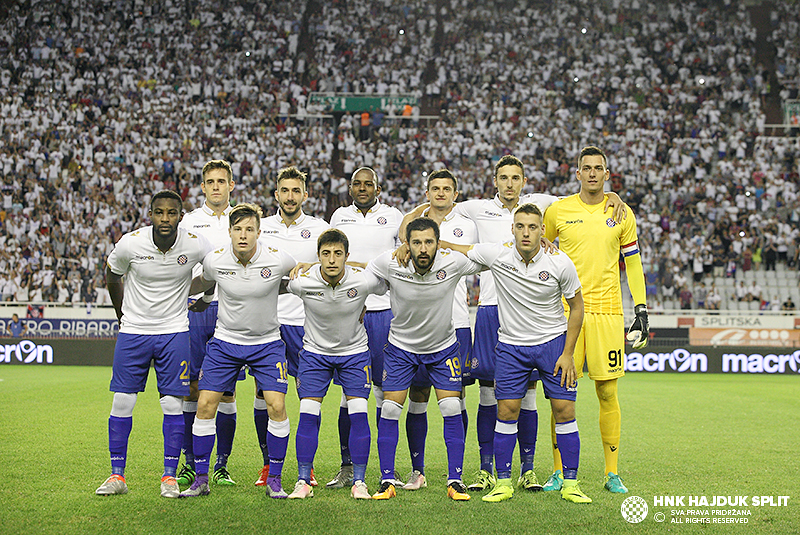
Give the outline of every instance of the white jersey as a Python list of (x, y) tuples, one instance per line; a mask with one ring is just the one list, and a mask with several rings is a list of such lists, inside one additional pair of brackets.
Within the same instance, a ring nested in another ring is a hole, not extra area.
[(366, 331), (360, 319), (368, 295), (385, 293), (387, 286), (384, 280), (367, 271), (355, 267), (345, 266), (345, 274), (335, 287), (331, 287), (321, 276), (319, 265), (315, 265), (310, 270), (289, 282), (287, 289), (302, 300), (306, 313), (304, 328), (303, 347), (309, 351), (323, 355), (340, 356), (356, 354), (368, 351), (368, 341)]
[[(221, 216), (215, 216), (213, 212), (205, 203), (200, 207), (184, 215), (178, 227), (182, 228), (194, 234), (203, 236), (210, 242), (211, 246), (215, 249), (223, 247), (231, 242), (229, 227), (229, 215), (231, 208), (230, 204), (223, 212)], [(194, 267), (193, 276), (199, 276), (202, 272), (202, 265), (199, 264)], [(217, 301), (218, 295), (215, 289), (214, 297), (214, 301)], [(200, 298), (202, 293), (192, 297)]]
[(192, 269), (213, 248), (205, 238), (178, 228), (175, 244), (165, 254), (153, 243), (153, 226), (147, 226), (126, 234), (118, 241), (108, 258), (107, 265), (113, 273), (124, 276), (124, 296), (122, 306), (123, 317), (120, 322), (120, 333), (152, 335), (188, 331), (188, 312), (187, 303), (192, 277)]
[[(498, 193), (493, 199), (474, 199), (457, 203), (454, 208), (455, 212), (468, 218), (476, 224), (478, 235), (478, 242), (485, 243), (501, 243), (513, 238), (512, 228), (513, 220), (513, 210), (508, 210), (501, 202)], [(492, 272), (486, 272), (481, 275), (480, 286), (480, 305), (497, 305), (497, 297)], [(520, 196), (517, 206), (529, 203), (535, 204), (543, 213), (550, 204), (557, 200), (555, 196), (544, 194), (526, 194)]]
[[(458, 214), (451, 210), (443, 220), (440, 226), (440, 239), (449, 242), (462, 245), (471, 245), (477, 242), (477, 230), (475, 225), (470, 219)], [(456, 288), (453, 306), (453, 322), (456, 329), (471, 327), (469, 312), (466, 281), (465, 276)], [(423, 215), (428, 216), (427, 212)]]
[(542, 248), (527, 266), (512, 241), (502, 244), (477, 244), (468, 253), (469, 258), (480, 264), (489, 268), (494, 275), (497, 289), (499, 322), (498, 341), (508, 344), (530, 346), (542, 344), (557, 337), (568, 330), (561, 296), (572, 299), (581, 288), (575, 266), (564, 252), (546, 254)]
[(207, 255), (203, 262), (203, 279), (216, 282), (219, 293), (219, 304), (218, 317), (214, 336), (220, 340), (238, 345), (255, 345), (268, 343), (280, 339), (280, 324), (277, 317), (278, 296), (281, 280), (296, 264), (295, 259), (287, 253), (259, 240), (256, 251), (248, 264), (243, 267), (234, 254), (230, 244)]
[[(320, 234), (329, 228), (328, 223), (321, 219), (301, 213), (299, 217), (287, 227), (279, 212), (274, 215), (262, 219), (260, 224), (261, 230), (261, 239), (277, 248), (287, 251), (299, 262), (307, 262), (312, 263), (317, 261), (317, 240)], [(281, 325), (303, 326), (305, 320), (303, 303), (297, 296), (290, 294), (281, 294), (278, 299), (278, 319)]]
[(391, 292), (391, 309), (393, 314), (388, 340), (398, 348), (417, 354), (430, 354), (443, 350), (456, 342), (452, 313), (454, 293), (463, 276), (478, 273), (482, 267), (468, 259), (464, 255), (447, 250), (440, 250), (436, 253), (432, 267), (422, 276), (415, 271), (412, 261), (405, 267), (400, 266), (392, 257), (392, 250), (382, 254), (368, 264), (367, 269), (388, 282)]
[[(377, 202), (365, 215), (353, 204), (338, 208), (331, 216), (331, 227), (342, 230), (348, 238), (350, 256), (348, 261), (366, 263), (388, 250), (394, 250), (399, 246), (398, 233), (404, 215), (396, 208)], [(368, 298), (366, 304), (368, 311), (386, 310), (390, 308), (390, 296), (386, 294), (382, 296), (373, 295)]]

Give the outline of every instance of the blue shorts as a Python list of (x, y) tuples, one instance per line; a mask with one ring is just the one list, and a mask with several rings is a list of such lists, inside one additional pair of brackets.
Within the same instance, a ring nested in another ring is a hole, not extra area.
[(288, 367), (288, 374), (296, 378), (299, 367), (299, 353), (303, 347), (304, 326), (280, 325), (280, 330), (281, 338), (284, 342), (286, 347), (286, 359)]
[(522, 399), (526, 394), (532, 373), (538, 369), (546, 397), (555, 399), (576, 400), (577, 392), (577, 386), (560, 386), (562, 371), (553, 377), (553, 370), (558, 359), (564, 350), (566, 334), (563, 334), (545, 343), (534, 346), (521, 346), (498, 343), (497, 348), (496, 375), (495, 393), (496, 399)]
[(331, 381), (335, 377), (337, 384), (341, 385), (346, 396), (368, 398), (371, 390), (370, 363), (370, 356), (368, 351), (351, 355), (339, 356), (330, 356), (301, 350), (299, 373), (297, 380), (298, 393), (300, 398), (313, 397), (325, 397)]
[[(473, 382), (466, 383), (467, 379), (464, 363), (468, 361), (472, 346), (471, 331), (469, 328), (459, 328), (455, 330), (459, 351), (460, 362), (462, 363), (462, 385), (465, 386)], [(432, 386), (426, 367), (420, 367), (412, 380), (412, 387), (425, 388)]]
[(248, 365), (251, 374), (255, 379), (258, 390), (287, 393), (288, 381), (285, 344), (281, 339), (264, 344), (254, 345), (242, 345), (229, 343), (212, 337), (207, 346), (207, 354), (201, 371), (198, 389), (219, 392), (233, 391), (242, 365)]
[(368, 343), (371, 360), (373, 382), (376, 386), (381, 387), (384, 367), (384, 352), (387, 344), (391, 320), (393, 316), (391, 310), (387, 310), (366, 312), (363, 322), (368, 338)]
[[(465, 368), (471, 381), (469, 385), (476, 380), (493, 381), (495, 377), (495, 370), (496, 348), (498, 341), (498, 333), (499, 325), (498, 310), (496, 305), (489, 305), (485, 306), (479, 306), (476, 314), (475, 337), (470, 362)], [(530, 382), (539, 380), (538, 370), (534, 370), (530, 376)]]
[(461, 391), (461, 365), (458, 350), (458, 343), (455, 343), (441, 351), (431, 354), (417, 354), (402, 350), (389, 342), (384, 353), (383, 391), (402, 391), (409, 388), (414, 377), (420, 368), (425, 369), (432, 385), (437, 389), (449, 391)]
[(218, 312), (218, 302), (212, 302), (204, 312), (189, 312), (189, 329), (191, 352), (190, 378), (193, 382), (197, 380), (206, 352), (206, 343), (213, 337), (217, 320)]
[(121, 393), (136, 393), (144, 391), (149, 371), (151, 360), (156, 372), (159, 394), (182, 397), (189, 395), (190, 367), (189, 332), (154, 335), (142, 335), (119, 333), (115, 346), (110, 391)]

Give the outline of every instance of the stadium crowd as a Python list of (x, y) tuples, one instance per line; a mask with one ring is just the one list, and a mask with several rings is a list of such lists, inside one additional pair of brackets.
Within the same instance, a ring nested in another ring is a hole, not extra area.
[[(274, 175), (279, 168), (295, 164), (310, 174), (308, 212), (325, 217), (348, 200), (346, 176), (361, 164), (376, 167), (383, 181), (383, 201), (406, 212), (424, 200), (423, 174), (448, 166), (461, 181), (462, 198), (492, 196), (491, 166), (502, 154), (514, 154), (527, 163), (528, 190), (566, 196), (577, 191), (573, 176), (578, 147), (596, 143), (608, 152), (613, 187), (638, 214), (640, 243), (651, 298), (688, 307), (726, 308), (736, 295), (700, 289), (742, 272), (797, 266), (800, 240), (797, 159), (800, 155), (798, 138), (763, 137), (768, 74), (754, 59), (755, 32), (744, 6), (738, 2), (649, 3), (636, 0), (605, 0), (601, 9), (582, 0), (539, 2), (409, 1), (259, 2), (76, 0), (58, 4), (43, 2), (14, 6), (0, 22), (0, 163), (2, 198), (0, 213), (0, 290), (4, 301), (109, 303), (103, 280), (104, 260), (121, 234), (145, 223), (150, 193), (166, 188), (178, 190), (190, 210), (202, 202), (199, 168), (211, 157), (232, 161), (236, 185), (234, 200), (253, 201), (274, 212)], [(307, 103), (312, 90), (414, 95), (440, 119), (431, 123), (392, 109), (372, 113), (367, 126), (354, 114), (322, 119), (323, 110)], [(797, 24), (783, 5), (774, 14), (779, 80), (797, 78)]]

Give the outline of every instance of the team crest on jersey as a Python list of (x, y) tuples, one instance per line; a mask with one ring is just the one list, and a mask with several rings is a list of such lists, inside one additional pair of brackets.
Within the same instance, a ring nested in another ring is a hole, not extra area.
[(547, 271), (541, 271), (538, 276), (541, 281), (546, 281), (549, 279), (550, 275)]
[(478, 368), (479, 360), (475, 357), (474, 356), (471, 360), (469, 367), (470, 368), (474, 370)]
[(177, 259), (177, 263), (180, 265), (185, 265), (188, 261), (188, 257), (185, 255), (180, 255)]
[(347, 291), (347, 296), (351, 298), (355, 298), (358, 294), (358, 290), (356, 288), (352, 288)]
[(383, 382), (385, 382), (387, 380), (388, 376), (387, 370), (385, 369), (384, 368), (382, 375)]
[(463, 230), (460, 228), (455, 228), (453, 232), (454, 236), (458, 237), (462, 237), (463, 235)]
[(300, 234), (302, 238), (307, 239), (311, 237), (311, 232), (307, 229), (303, 229)]
[(270, 277), (271, 275), (271, 270), (267, 267), (266, 267), (262, 269), (260, 273), (263, 279), (264, 278), (265, 279)]
[(387, 224), (387, 220), (386, 218), (381, 216), (377, 219), (377, 223), (381, 225), (385, 225)]
[(611, 228), (615, 227), (616, 225), (616, 223), (613, 218), (608, 218), (606, 221), (607, 226)]
[(436, 277), (438, 280), (442, 280), (446, 278), (446, 271), (442, 269), (437, 272)]
[(198, 375), (198, 381), (203, 378), (204, 373), (202, 368), (201, 368)]

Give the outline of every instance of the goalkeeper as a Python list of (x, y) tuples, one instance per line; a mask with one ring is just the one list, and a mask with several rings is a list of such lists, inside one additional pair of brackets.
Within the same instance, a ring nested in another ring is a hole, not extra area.
[[(544, 215), (545, 237), (552, 241), (559, 238), (559, 246), (573, 261), (583, 288), (585, 306), (584, 321), (574, 353), (578, 377), (582, 376), (583, 362), (587, 363), (589, 378), (594, 381), (599, 404), (599, 420), (605, 460), (605, 489), (615, 493), (626, 493), (627, 489), (618, 475), (618, 460), (620, 441), (621, 415), (617, 391), (617, 379), (624, 375), (624, 343), (625, 333), (619, 267), (620, 252), (625, 260), (628, 281), (635, 305), (636, 318), (627, 335), (635, 350), (647, 346), (649, 333), (644, 274), (638, 246), (635, 216), (629, 208), (622, 223), (615, 222), (610, 213), (603, 213), (605, 200), (604, 185), (609, 177), (607, 158), (599, 148), (590, 146), (582, 149), (578, 160), (577, 179), (580, 183), (580, 192), (551, 204)], [(553, 423), (554, 471), (544, 486), (544, 490), (560, 490), (562, 483), (561, 458), (556, 444), (555, 427)]]

